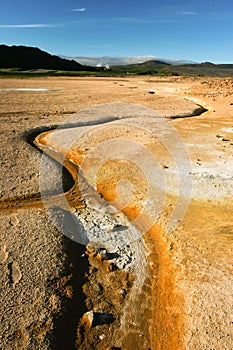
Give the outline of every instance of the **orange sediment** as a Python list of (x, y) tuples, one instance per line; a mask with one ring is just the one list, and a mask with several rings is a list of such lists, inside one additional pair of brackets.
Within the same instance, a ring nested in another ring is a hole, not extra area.
[[(156, 350), (180, 350), (184, 349), (184, 298), (176, 286), (176, 273), (172, 258), (169, 253), (168, 245), (164, 239), (166, 233), (158, 223), (153, 224), (151, 218), (143, 214), (133, 205), (125, 207), (122, 211), (130, 221), (134, 221), (135, 226), (143, 233), (144, 232), (143, 238), (148, 252), (150, 289), (148, 297), (148, 311), (150, 312), (145, 313), (145, 318), (144, 322), (147, 323), (149, 330), (149, 337), (148, 341), (151, 345), (151, 349)], [(108, 187), (97, 185), (98, 192), (108, 201), (112, 201), (117, 199), (117, 194), (114, 187), (114, 183), (108, 183)], [(151, 221), (151, 227), (147, 232), (146, 229)]]
[(151, 293), (150, 297), (151, 301), (151, 321), (149, 325), (149, 331), (152, 348), (156, 350), (163, 350), (167, 349), (172, 350), (179, 350), (184, 349), (183, 339), (184, 335), (184, 297), (178, 292), (175, 280), (175, 269), (169, 256), (167, 246), (163, 239), (164, 232), (159, 225), (155, 224), (144, 236), (145, 243), (148, 249), (149, 257), (151, 280)]

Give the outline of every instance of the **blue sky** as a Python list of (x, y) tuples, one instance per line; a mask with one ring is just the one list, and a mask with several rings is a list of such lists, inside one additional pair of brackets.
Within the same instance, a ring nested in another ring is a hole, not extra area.
[(68, 0), (64, 1), (58, 0), (1, 0), (0, 21), (0, 44), (36, 46), (53, 54), (72, 56), (133, 56), (152, 55), (165, 58), (178, 58), (191, 60), (199, 62), (210, 61), (217, 63), (233, 63), (233, 0), (163, 0), (159, 1), (155, 0), (126, 0), (122, 2), (110, 0)]

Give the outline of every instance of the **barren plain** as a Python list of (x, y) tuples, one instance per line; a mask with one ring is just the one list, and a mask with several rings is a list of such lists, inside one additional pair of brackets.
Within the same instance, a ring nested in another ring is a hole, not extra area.
[(232, 346), (232, 310), (233, 298), (232, 261), (233, 253), (232, 196), (233, 174), (233, 78), (204, 77), (56, 78), (51, 77), (27, 79), (0, 79), (1, 161), (1, 192), (0, 205), (1, 227), (0, 256), (1, 273), (0, 300), (0, 349), (61, 349), (184, 350), (230, 350)]

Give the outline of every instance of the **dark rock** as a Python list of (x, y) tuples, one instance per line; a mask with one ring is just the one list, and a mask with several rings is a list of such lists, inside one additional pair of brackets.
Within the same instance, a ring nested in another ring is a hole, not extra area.
[(92, 310), (85, 313), (82, 318), (82, 323), (86, 324), (89, 327), (95, 327), (100, 325), (109, 324), (113, 322), (114, 322), (115, 319), (112, 314), (106, 313), (93, 312), (93, 310)]
[(94, 316), (92, 325), (93, 327), (106, 324), (110, 324), (110, 323), (114, 322), (115, 319), (112, 314), (104, 313), (96, 313), (98, 312), (94, 313)]
[(114, 226), (112, 230), (113, 232), (118, 231), (123, 231), (128, 229), (128, 226), (125, 226), (117, 224), (117, 225)]

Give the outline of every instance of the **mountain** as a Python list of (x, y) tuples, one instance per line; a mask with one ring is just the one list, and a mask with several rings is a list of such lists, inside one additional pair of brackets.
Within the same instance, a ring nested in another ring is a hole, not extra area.
[(89, 70), (89, 67), (84, 67), (76, 61), (64, 59), (60, 57), (52, 55), (35, 47), (18, 46), (14, 46), (0, 45), (0, 68), (11, 68), (34, 69), (46, 69), (57, 70), (74, 71), (78, 71)]
[(109, 56), (97, 57), (87, 57), (81, 56), (73, 57), (61, 56), (62, 58), (71, 59), (76, 61), (83, 65), (86, 65), (96, 67), (103, 67), (107, 66), (111, 67), (116, 66), (123, 66), (133, 64), (138, 64), (143, 63), (149, 61), (159, 61), (163, 63), (173, 64), (175, 65), (179, 65), (187, 63), (195, 63), (193, 62), (184, 60), (180, 60), (164, 59), (154, 56), (143, 56), (121, 57), (113, 57)]
[(149, 60), (151, 61), (146, 61), (142, 63), (132, 65), (128, 65), (125, 67), (133, 67), (131, 66), (138, 67), (147, 67), (151, 68), (155, 67), (158, 68), (160, 66), (168, 66), (172, 65), (170, 63), (157, 60)]
[(158, 74), (159, 72), (163, 72), (164, 68), (165, 68), (172, 65), (170, 63), (166, 63), (158, 60), (152, 60), (141, 63), (133, 64), (132, 64), (121, 66), (113, 66), (109, 69), (113, 72), (117, 72), (119, 75), (120, 73), (127, 74), (150, 75)]
[(205, 76), (233, 77), (233, 64), (214, 64), (210, 62), (206, 62), (198, 64), (192, 64), (174, 65), (160, 61), (156, 60), (151, 61), (147, 61), (143, 63), (126, 65), (124, 66), (115, 66), (111, 67), (110, 71), (115, 74), (147, 75), (172, 75), (177, 76), (182, 75)]
[[(80, 57), (66, 59), (58, 56), (52, 55), (35, 47), (0, 45), (0, 75), (25, 74), (22, 70), (27, 71), (26, 73), (30, 75), (44, 74), (51, 75), (58, 75), (81, 76), (89, 75), (93, 76), (146, 75), (180, 75), (233, 77), (233, 64), (214, 64), (210, 62), (204, 62), (199, 64), (180, 60), (167, 60), (159, 59), (153, 56), (144, 56), (117, 58), (108, 56), (104, 57), (82, 57), (82, 61)], [(36, 72), (36, 70), (44, 70), (44, 73)], [(76, 61), (78, 58), (79, 62)]]

